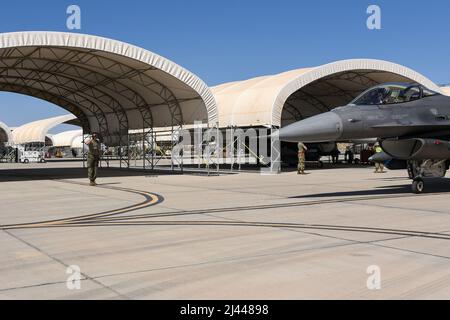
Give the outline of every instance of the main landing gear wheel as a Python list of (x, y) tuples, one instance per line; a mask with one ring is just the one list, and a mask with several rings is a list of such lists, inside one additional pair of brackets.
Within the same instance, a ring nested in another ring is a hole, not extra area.
[(412, 184), (412, 191), (416, 194), (421, 194), (424, 190), (425, 185), (423, 179), (419, 178), (415, 178)]

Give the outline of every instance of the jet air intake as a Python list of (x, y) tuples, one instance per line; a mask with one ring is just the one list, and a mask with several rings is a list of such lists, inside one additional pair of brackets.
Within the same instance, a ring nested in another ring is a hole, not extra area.
[(449, 159), (450, 159), (450, 141), (447, 141), (435, 139), (427, 139), (415, 138), (413, 139), (398, 140), (392, 139), (388, 139), (381, 142), (381, 146), (386, 153), (396, 159), (405, 160)]

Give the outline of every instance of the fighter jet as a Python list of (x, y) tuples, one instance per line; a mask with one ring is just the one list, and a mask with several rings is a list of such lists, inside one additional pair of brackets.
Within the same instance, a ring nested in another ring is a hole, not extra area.
[(349, 104), (289, 125), (280, 129), (279, 135), (281, 141), (312, 143), (327, 142), (339, 142), (371, 138), (377, 138), (385, 154), (376, 155), (380, 161), (393, 161), (396, 168), (403, 167), (408, 170), (409, 177), (413, 180), (412, 190), (415, 194), (424, 192), (426, 178), (443, 178), (449, 168), (450, 160), (450, 97), (445, 96), (418, 84), (404, 83), (386, 83), (369, 89), (357, 97)]

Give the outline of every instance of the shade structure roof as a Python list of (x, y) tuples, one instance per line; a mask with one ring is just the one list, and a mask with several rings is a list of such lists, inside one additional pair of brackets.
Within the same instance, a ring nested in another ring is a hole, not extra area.
[(446, 95), (450, 96), (450, 86), (443, 86), (445, 87), (441, 87), (441, 90), (444, 95)]
[(440, 93), (439, 87), (426, 77), (406, 67), (391, 62), (371, 59), (353, 59), (335, 62), (317, 67), (298, 69), (271, 76), (264, 76), (242, 81), (227, 83), (211, 88), (216, 100), (219, 112), (219, 123), (221, 127), (234, 126), (274, 126), (281, 127), (283, 123), (296, 121), (318, 113), (328, 111), (334, 107), (346, 104), (363, 91), (372, 86), (385, 82), (402, 81), (416, 82)]
[(74, 138), (70, 147), (74, 149), (81, 149), (86, 146), (84, 144), (85, 139), (89, 136), (85, 135), (81, 135)]
[(12, 133), (11, 135), (11, 130), (5, 123), (1, 122), (0, 123), (0, 143), (7, 144), (12, 144), (13, 142)]
[(83, 136), (83, 131), (81, 130), (69, 130), (71, 131), (67, 131), (56, 134), (52, 136), (53, 144), (54, 147), (71, 147), (74, 143), (75, 139), (79, 138), (81, 141)]
[[(77, 118), (72, 114), (65, 115), (42, 120), (35, 121), (24, 125), (17, 128), (12, 132), (13, 138), (15, 144), (39, 143), (43, 143), (46, 141), (46, 137), (48, 137), (48, 132), (53, 128), (61, 124), (69, 122)], [(53, 136), (51, 139), (53, 140)]]
[(0, 90), (20, 93), (44, 99), (60, 106), (77, 116), (86, 132), (99, 132), (110, 145), (119, 144), (128, 130), (162, 126), (176, 126), (192, 123), (196, 120), (215, 123), (218, 115), (214, 98), (207, 85), (199, 78), (184, 68), (165, 58), (147, 50), (123, 42), (96, 36), (71, 33), (51, 32), (18, 32), (0, 34)]

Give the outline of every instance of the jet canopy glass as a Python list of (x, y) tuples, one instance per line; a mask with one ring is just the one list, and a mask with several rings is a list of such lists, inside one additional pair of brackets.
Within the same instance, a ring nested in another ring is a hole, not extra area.
[(364, 92), (349, 104), (358, 105), (383, 105), (405, 103), (431, 96), (438, 94), (421, 85), (415, 84), (383, 84), (371, 88)]

